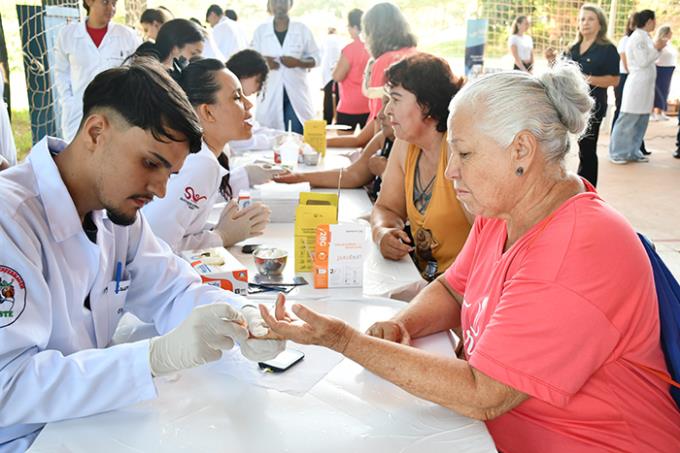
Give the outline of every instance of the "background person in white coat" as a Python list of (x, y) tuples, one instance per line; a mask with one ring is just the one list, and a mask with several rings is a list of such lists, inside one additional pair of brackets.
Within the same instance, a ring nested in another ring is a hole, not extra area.
[(213, 28), (222, 21), (225, 20), (223, 8), (216, 4), (211, 4), (208, 8), (206, 12), (206, 22)]
[(155, 41), (159, 31), (163, 24), (169, 20), (170, 20), (164, 10), (149, 8), (144, 11), (140, 17), (140, 24), (144, 33), (144, 39), (148, 41)]
[(227, 59), (235, 53), (247, 47), (247, 39), (236, 22), (225, 16), (222, 8), (217, 5), (211, 5), (208, 9), (206, 15), (206, 21), (212, 26), (212, 37), (222, 55)]
[[(221, 193), (226, 198), (231, 198), (233, 190), (229, 181), (228, 158), (222, 151), (229, 140), (250, 138), (252, 126), (248, 122), (252, 105), (244, 95), (237, 77), (226, 69), (223, 62), (213, 59), (204, 59), (192, 62), (183, 70), (177, 80), (187, 95), (199, 119), (203, 134), (201, 150), (197, 153), (188, 156), (180, 172), (170, 178), (166, 197), (155, 200), (146, 206), (143, 211), (154, 233), (166, 242), (174, 251), (193, 250), (210, 247), (231, 246), (249, 237), (261, 235), (269, 219), (269, 209), (260, 203), (254, 203), (240, 211), (235, 200), (231, 200), (223, 210), (218, 223), (213, 229), (207, 228), (206, 223), (212, 208)], [(241, 167), (248, 181), (248, 166)]]
[(154, 47), (155, 52), (161, 63), (168, 69), (172, 69), (176, 58), (182, 67), (193, 58), (202, 56), (206, 37), (205, 33), (200, 27), (189, 20), (183, 19), (174, 19), (164, 23), (159, 32)]
[(256, 115), (258, 122), (264, 126), (284, 130), (290, 123), (294, 132), (302, 134), (304, 121), (315, 118), (315, 111), (308, 74), (308, 70), (316, 66), (320, 61), (320, 53), (311, 31), (308, 27), (300, 22), (291, 21), (288, 13), (293, 4), (293, 0), (268, 0), (268, 11), (274, 15), (274, 20), (260, 25), (254, 33), (252, 47), (265, 56), (271, 72), (258, 100)]
[[(265, 58), (258, 52), (252, 49), (245, 49), (231, 56), (226, 63), (227, 68), (236, 75), (240, 82), (245, 96), (250, 97), (258, 94), (261, 90), (267, 78), (269, 71)], [(273, 148), (275, 139), (283, 132), (279, 130), (261, 126), (257, 121), (251, 120), (252, 127), (252, 137), (246, 140), (233, 140), (228, 143), (232, 154), (241, 154), (246, 151), (259, 150), (269, 150)]]
[(653, 41), (650, 35), (656, 25), (654, 12), (650, 10), (644, 10), (637, 13), (635, 20), (636, 29), (630, 36), (626, 44), (626, 54), (629, 73), (624, 87), (620, 114), (613, 128), (609, 148), (609, 161), (615, 164), (625, 164), (629, 162), (646, 162), (650, 160), (639, 151), (648, 125), (649, 117), (653, 106), (656, 75), (656, 68), (655, 63), (661, 50), (666, 46), (668, 38), (661, 38)]
[(130, 55), (134, 52), (141, 42), (140, 38), (131, 28), (111, 22), (116, 10), (116, 0), (82, 0), (88, 15), (84, 21), (66, 25), (60, 32), (55, 43), (55, 82), (57, 93), (57, 99), (62, 108), (61, 121), (61, 133), (64, 140), (71, 140), (77, 132), (82, 116), (82, 99), (85, 88), (96, 75), (107, 69), (118, 66)]
[[(214, 361), (238, 339), (244, 356), (256, 361), (279, 354), (285, 343), (272, 340), (248, 338), (266, 333), (256, 309), (239, 296), (202, 283), (196, 272), (153, 234), (139, 209), (155, 196), (163, 197), (169, 174), (179, 171), (189, 151), (196, 152), (201, 144), (201, 126), (183, 92), (159, 64), (141, 63), (110, 69), (97, 76), (84, 92), (84, 123), (72, 143), (46, 137), (37, 144), (25, 162), (4, 172), (0, 180), (0, 195), (7, 215), (0, 217), (0, 312), (0, 389), (0, 452), (25, 451), (45, 423), (99, 413), (154, 398), (157, 393), (153, 377)], [(162, 336), (131, 343), (109, 346), (116, 324), (126, 311), (153, 325)]]

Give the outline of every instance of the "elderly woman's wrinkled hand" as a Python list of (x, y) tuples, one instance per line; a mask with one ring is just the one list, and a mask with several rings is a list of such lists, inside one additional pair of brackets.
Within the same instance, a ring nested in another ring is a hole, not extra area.
[(310, 344), (323, 346), (334, 350), (342, 354), (350, 340), (356, 331), (340, 319), (322, 315), (300, 304), (293, 304), (292, 311), (298, 317), (295, 318), (285, 310), (285, 298), (284, 294), (278, 294), (273, 316), (264, 305), (260, 304), (260, 312), (271, 332), (282, 338), (288, 339), (300, 344)]
[(406, 345), (410, 345), (411, 341), (410, 335), (403, 323), (397, 321), (393, 321), (383, 321), (374, 323), (366, 332), (367, 335), (393, 342)]
[(381, 253), (386, 259), (399, 260), (414, 249), (410, 246), (411, 240), (405, 232), (398, 228), (385, 228), (380, 234), (379, 240), (378, 242)]

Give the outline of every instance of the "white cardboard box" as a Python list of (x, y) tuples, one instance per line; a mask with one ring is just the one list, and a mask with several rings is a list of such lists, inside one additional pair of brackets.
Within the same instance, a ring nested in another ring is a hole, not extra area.
[(181, 252), (181, 256), (190, 263), (199, 274), (204, 283), (213, 285), (240, 295), (247, 296), (248, 280), (248, 272), (246, 267), (241, 263), (223, 247), (216, 247), (204, 249), (185, 251)]
[(339, 223), (341, 224), (319, 225), (316, 230), (317, 231), (313, 269), (314, 288), (363, 287), (363, 265), (367, 254), (366, 247), (368, 241), (366, 225), (354, 223)]

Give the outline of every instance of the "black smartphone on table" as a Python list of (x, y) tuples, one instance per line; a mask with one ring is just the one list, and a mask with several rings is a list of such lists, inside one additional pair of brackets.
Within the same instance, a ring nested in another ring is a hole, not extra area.
[(273, 359), (258, 363), (259, 367), (265, 370), (269, 370), (276, 373), (285, 371), (301, 361), (304, 358), (305, 354), (298, 350), (289, 349), (285, 350)]

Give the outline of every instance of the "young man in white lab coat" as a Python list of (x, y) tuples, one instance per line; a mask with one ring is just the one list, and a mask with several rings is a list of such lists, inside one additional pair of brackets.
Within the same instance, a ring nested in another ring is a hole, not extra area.
[(140, 37), (130, 28), (112, 22), (116, 9), (116, 0), (82, 0), (88, 15), (84, 21), (72, 23), (63, 27), (58, 36), (55, 45), (55, 80), (57, 99), (62, 108), (61, 119), (62, 137), (68, 141), (72, 140), (79, 126), (82, 115), (84, 90), (97, 74), (107, 69), (121, 65), (126, 58), (133, 53), (141, 43)]
[[(155, 196), (163, 197), (170, 174), (178, 172), (188, 153), (200, 149), (201, 131), (196, 115), (182, 91), (159, 63), (141, 61), (132, 66), (113, 68), (98, 75), (84, 92), (84, 118), (72, 143), (46, 137), (35, 145), (25, 162), (4, 172), (0, 178), (0, 197), (3, 213), (0, 217), (0, 382), (0, 451), (25, 451), (45, 423), (99, 413), (156, 397), (153, 377), (216, 360), (238, 340), (243, 354), (253, 360), (265, 360), (277, 355), (285, 346), (283, 342), (259, 338), (268, 332), (255, 308), (239, 296), (202, 283), (189, 264), (174, 255), (167, 245), (155, 237), (139, 210)], [(128, 344), (108, 346), (120, 317), (128, 311), (146, 323), (152, 323), (161, 336)]]
[(310, 29), (301, 22), (291, 21), (288, 13), (293, 4), (293, 0), (268, 0), (268, 11), (274, 15), (274, 19), (261, 24), (255, 31), (252, 42), (252, 47), (263, 55), (267, 61), (270, 72), (256, 108), (256, 119), (262, 126), (283, 130), (291, 123), (293, 132), (303, 133), (304, 121), (315, 118), (315, 111), (308, 74), (308, 70), (318, 65), (321, 59), (319, 50)]

